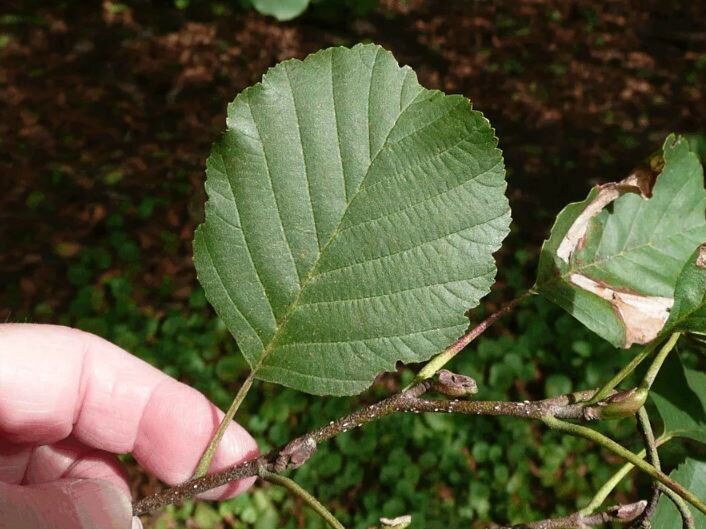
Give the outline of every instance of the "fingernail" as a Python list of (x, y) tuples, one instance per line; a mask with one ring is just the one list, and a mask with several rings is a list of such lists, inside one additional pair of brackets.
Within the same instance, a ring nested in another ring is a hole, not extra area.
[(126, 526), (132, 510), (130, 500), (125, 493), (109, 482), (101, 480), (84, 479), (67, 484), (66, 492), (73, 498), (75, 509), (80, 521), (79, 528), (109, 528), (122, 529)]

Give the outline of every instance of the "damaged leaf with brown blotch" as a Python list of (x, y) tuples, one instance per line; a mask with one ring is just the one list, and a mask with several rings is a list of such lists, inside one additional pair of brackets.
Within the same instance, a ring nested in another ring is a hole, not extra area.
[(543, 245), (535, 289), (564, 308), (591, 329), (615, 345), (623, 347), (650, 342), (664, 331), (674, 306), (680, 306), (675, 291), (680, 274), (695, 248), (706, 241), (706, 195), (701, 164), (685, 139), (672, 135), (665, 141), (660, 163), (652, 166), (661, 168), (659, 175), (644, 168), (620, 182), (596, 186), (583, 202), (570, 204), (558, 216), (549, 238)]

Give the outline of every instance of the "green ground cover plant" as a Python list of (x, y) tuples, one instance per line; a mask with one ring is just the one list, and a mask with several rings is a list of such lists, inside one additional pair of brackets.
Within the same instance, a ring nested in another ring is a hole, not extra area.
[[(136, 501), (135, 512), (142, 515), (234, 479), (256, 475), (277, 486), (212, 507), (202, 504), (166, 511), (171, 518), (192, 515), (202, 526), (232, 521), (232, 527), (321, 527), (316, 511), (331, 527), (435, 527), (525, 521), (524, 527), (585, 527), (614, 522), (641, 527), (699, 527), (706, 510), (700, 444), (706, 441), (706, 388), (697, 351), (706, 321), (706, 194), (697, 143), (672, 134), (661, 151), (624, 180), (595, 187), (585, 200), (562, 210), (540, 253), (536, 284), (527, 290), (512, 271), (529, 265), (522, 257), (503, 271), (515, 297), (469, 328), (466, 312), (477, 307), (496, 279), (495, 254), (510, 228), (503, 159), (490, 123), (464, 98), (422, 88), (411, 68), (400, 68), (390, 53), (375, 45), (325, 49), (301, 61), (287, 61), (270, 70), (259, 84), (242, 92), (228, 108), (227, 129), (208, 158), (206, 219), (194, 237), (194, 259), (202, 287), (188, 300), (193, 312), (148, 318), (130, 299), (128, 282), (110, 277), (98, 288), (85, 279), (93, 265), (99, 269), (106, 256), (97, 250), (73, 275), (77, 285), (84, 284), (72, 309), (77, 320), (178, 375), (183, 373), (235, 416), (259, 436), (264, 456), (215, 475), (206, 473), (220, 436), (215, 436), (190, 482)], [(635, 482), (624, 480), (635, 466), (644, 478), (637, 500), (605, 502), (617, 490), (631, 492)], [(515, 310), (516, 333), (488, 339), (479, 335)], [(538, 366), (561, 365), (544, 380), (543, 399), (527, 398)], [(399, 364), (423, 364), (420, 370), (401, 369), (389, 387), (377, 385), (362, 397), (379, 374), (398, 370)], [(106, 309), (136, 325), (107, 327), (93, 313)], [(550, 505), (538, 508), (533, 482), (557, 491)], [(301, 511), (304, 504), (313, 509), (299, 519), (280, 520), (278, 509)], [(577, 511), (554, 506), (563, 493), (577, 497)], [(350, 515), (340, 497), (352, 494), (363, 508)], [(628, 461), (618, 474), (603, 462), (608, 458)], [(130, 240), (117, 240), (123, 258), (130, 259)], [(255, 386), (262, 402), (248, 404), (248, 391)], [(221, 319), (208, 318), (207, 299)], [(427, 490), (428, 483), (443, 483), (447, 490)], [(528, 522), (549, 510), (553, 519)], [(256, 380), (290, 387), (276, 391)], [(572, 459), (583, 463), (581, 472), (570, 469)], [(590, 445), (602, 451), (582, 455)], [(656, 436), (651, 423), (662, 424)]]

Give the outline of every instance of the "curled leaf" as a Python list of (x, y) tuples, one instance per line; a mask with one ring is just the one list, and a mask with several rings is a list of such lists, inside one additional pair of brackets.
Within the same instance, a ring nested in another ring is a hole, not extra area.
[(691, 333), (697, 337), (701, 337), (706, 331), (706, 244), (701, 244), (690, 257), (687, 261), (678, 278), (675, 290), (675, 302), (669, 318), (665, 326), (667, 330), (673, 330)]
[(664, 143), (662, 157), (654, 157), (648, 166), (642, 168), (623, 181), (595, 187), (583, 202), (570, 204), (558, 216), (549, 238), (543, 245), (535, 289), (565, 309), (595, 332), (619, 347), (648, 343), (665, 331), (671, 308), (675, 305), (675, 288), (682, 268), (695, 248), (706, 241), (706, 195), (701, 164), (685, 139), (671, 135)]
[(639, 194), (643, 198), (649, 198), (652, 193), (652, 186), (654, 182), (651, 177), (651, 173), (643, 171), (637, 171), (621, 182), (615, 183), (609, 183), (598, 187), (598, 192), (595, 197), (572, 224), (562, 240), (556, 252), (558, 257), (568, 264), (571, 256), (577, 248), (583, 247), (590, 220), (602, 212), (605, 207), (627, 192)]

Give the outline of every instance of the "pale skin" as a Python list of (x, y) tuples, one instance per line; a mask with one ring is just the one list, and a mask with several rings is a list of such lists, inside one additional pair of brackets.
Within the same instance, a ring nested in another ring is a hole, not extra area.
[[(0, 329), (0, 517), (2, 529), (50, 529), (125, 529), (140, 527), (139, 520), (133, 518), (127, 475), (114, 454), (131, 453), (144, 469), (169, 485), (179, 484), (190, 477), (205, 447), (220, 423), (223, 414), (198, 391), (172, 378), (106, 340), (78, 330), (59, 326), (23, 324), (1, 324)], [(214, 472), (257, 455), (257, 447), (251, 436), (234, 421), (222, 440), (211, 467)], [(202, 496), (208, 499), (224, 499), (242, 492), (252, 485), (253, 478), (215, 489)]]

